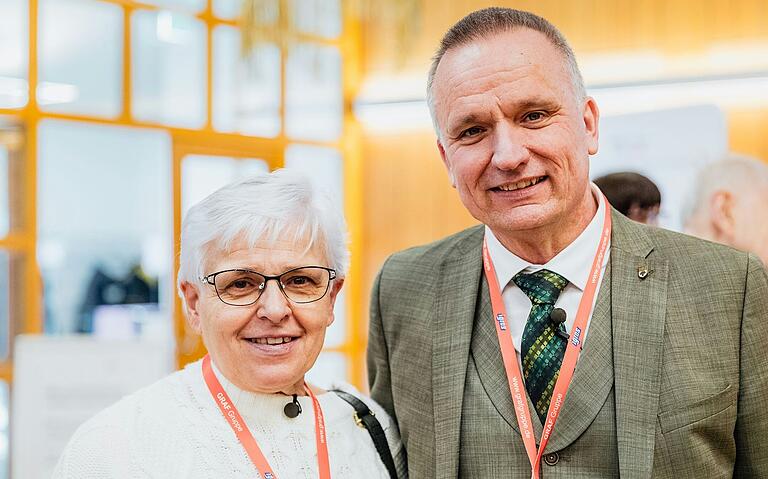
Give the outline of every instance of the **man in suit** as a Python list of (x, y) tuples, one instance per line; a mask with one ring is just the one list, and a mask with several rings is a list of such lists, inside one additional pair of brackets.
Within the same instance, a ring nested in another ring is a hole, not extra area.
[(683, 212), (683, 222), (685, 232), (702, 238), (731, 246), (744, 251), (755, 253), (768, 267), (768, 165), (758, 159), (731, 153), (721, 160), (706, 166), (698, 175), (695, 187), (689, 196)]
[[(598, 148), (598, 107), (586, 93), (572, 52), (562, 35), (548, 21), (527, 12), (492, 7), (468, 15), (446, 33), (430, 73), (428, 98), (438, 136), (437, 145), (452, 182), (467, 210), (483, 224), (432, 244), (392, 255), (381, 269), (372, 296), (368, 365), (372, 396), (397, 419), (407, 452), (410, 478), (529, 478), (535, 465), (545, 478), (768, 478), (768, 369), (765, 364), (768, 335), (768, 276), (757, 258), (725, 247), (631, 222), (610, 208), (588, 178), (589, 158)], [(536, 449), (553, 413), (560, 413), (539, 458)], [(563, 401), (558, 377), (572, 374)], [(484, 271), (484, 244), (495, 270)], [(512, 395), (521, 382), (509, 379), (516, 374), (524, 379), (523, 393)], [(533, 446), (520, 435), (532, 426)], [(575, 369), (566, 367), (569, 355), (578, 359)], [(589, 288), (598, 288), (595, 300), (589, 299)], [(596, 253), (611, 240), (605, 256)]]

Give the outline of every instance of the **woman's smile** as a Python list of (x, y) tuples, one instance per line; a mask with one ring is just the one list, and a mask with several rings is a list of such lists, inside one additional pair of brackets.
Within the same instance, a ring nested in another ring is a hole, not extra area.
[(288, 355), (297, 349), (302, 338), (298, 336), (287, 336), (273, 337), (258, 337), (242, 338), (248, 348), (254, 352), (261, 355), (278, 356)]

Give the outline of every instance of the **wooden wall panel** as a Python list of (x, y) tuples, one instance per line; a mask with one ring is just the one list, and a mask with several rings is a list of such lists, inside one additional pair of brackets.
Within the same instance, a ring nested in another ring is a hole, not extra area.
[[(404, 20), (391, 15), (374, 15), (367, 20), (364, 30), (365, 69), (367, 73), (393, 72), (426, 72), (429, 61), (442, 35), (452, 24), (471, 11), (494, 5), (528, 10), (543, 16), (556, 25), (566, 36), (578, 54), (630, 49), (653, 49), (669, 54), (689, 53), (705, 49), (719, 42), (761, 39), (768, 40), (768, 0), (506, 0), (419, 0), (420, 18), (414, 23), (414, 34), (406, 39), (405, 45), (396, 38)], [(376, 2), (385, 13), (387, 2)]]
[[(455, 190), (451, 186), (446, 172), (436, 147), (434, 135), (430, 130), (407, 134), (365, 136), (363, 149), (365, 202), (363, 208), (365, 221), (363, 237), (363, 290), (367, 306), (372, 282), (385, 259), (393, 252), (441, 238), (477, 223), (464, 209)], [(359, 313), (367, 317), (366, 305)]]

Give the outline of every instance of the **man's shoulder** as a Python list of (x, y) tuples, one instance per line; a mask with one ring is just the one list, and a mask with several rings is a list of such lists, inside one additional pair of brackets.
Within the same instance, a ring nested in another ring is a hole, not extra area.
[(402, 269), (430, 269), (435, 268), (452, 258), (459, 257), (475, 251), (479, 254), (484, 234), (484, 225), (477, 225), (436, 241), (423, 245), (412, 247), (395, 253), (390, 256), (382, 269), (389, 271), (396, 271)]

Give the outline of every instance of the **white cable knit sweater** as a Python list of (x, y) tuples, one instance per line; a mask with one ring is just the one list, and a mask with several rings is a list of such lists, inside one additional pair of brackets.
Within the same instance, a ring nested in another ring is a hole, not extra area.
[[(114, 479), (131, 478), (182, 479), (225, 478), (252, 479), (260, 476), (214, 402), (202, 376), (200, 360), (146, 388), (126, 397), (83, 424), (72, 437), (54, 472), (54, 479)], [(279, 479), (316, 479), (318, 475), (313, 410), (310, 397), (298, 397), (303, 413), (291, 420), (283, 415), (283, 407), (291, 398), (282, 395), (252, 393), (239, 389), (214, 368), (219, 380), (246, 422)], [(367, 431), (354, 424), (352, 407), (331, 392), (318, 395), (326, 423), (332, 479), (389, 479), (388, 474)], [(382, 408), (349, 385), (338, 386), (361, 399), (373, 410), (384, 429), (400, 476), (406, 477), (404, 455), (397, 429)]]

